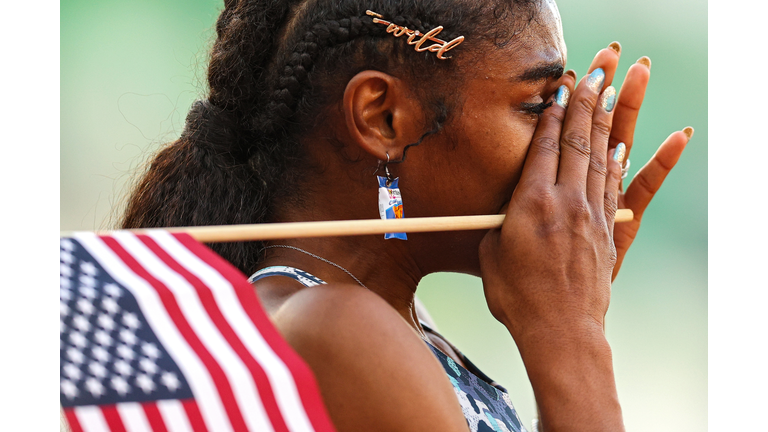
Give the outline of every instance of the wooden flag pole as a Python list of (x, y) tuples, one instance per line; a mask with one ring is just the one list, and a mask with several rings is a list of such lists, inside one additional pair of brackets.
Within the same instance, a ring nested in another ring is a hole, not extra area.
[[(139, 234), (159, 230), (175, 233), (187, 233), (196, 240), (203, 243), (270, 240), (296, 238), (384, 234), (390, 232), (404, 232), (408, 233), (471, 230), (484, 230), (502, 227), (505, 215), (491, 215), (434, 217), (395, 219), (387, 220), (374, 219), (370, 220), (356, 220), (254, 224), (163, 228), (129, 230)], [(631, 209), (618, 209), (615, 218), (615, 222), (625, 222), (634, 219)], [(108, 234), (105, 232), (96, 234)]]

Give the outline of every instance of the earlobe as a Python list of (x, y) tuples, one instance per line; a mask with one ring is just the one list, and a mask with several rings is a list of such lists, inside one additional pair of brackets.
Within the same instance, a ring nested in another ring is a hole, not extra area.
[(419, 106), (407, 97), (408, 90), (400, 79), (379, 71), (368, 70), (359, 73), (350, 80), (344, 92), (343, 107), (347, 131), (353, 142), (365, 151), (380, 160), (384, 160), (387, 153), (394, 160), (399, 158), (413, 133), (413, 119), (418, 118), (415, 109)]

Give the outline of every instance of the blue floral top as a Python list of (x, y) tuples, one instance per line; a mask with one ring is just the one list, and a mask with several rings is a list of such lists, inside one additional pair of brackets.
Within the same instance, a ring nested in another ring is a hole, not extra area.
[(526, 432), (505, 388), (496, 383), (481, 371), (457, 349), (439, 334), (422, 322), (422, 326), (428, 332), (437, 336), (450, 345), (467, 367), (467, 369), (456, 363), (453, 359), (431, 344), (428, 345), (445, 370), (453, 386), (463, 411), (465, 417), (472, 432)]

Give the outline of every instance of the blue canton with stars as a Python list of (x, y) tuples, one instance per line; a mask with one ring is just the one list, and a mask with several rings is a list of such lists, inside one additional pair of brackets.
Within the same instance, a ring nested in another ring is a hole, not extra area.
[(114, 280), (92, 256), (75, 239), (62, 239), (60, 245), (60, 400), (62, 407), (113, 404), (123, 402), (142, 402), (166, 399), (185, 399), (193, 397), (190, 387), (178, 367), (160, 343), (140, 310), (136, 300), (128, 290)]

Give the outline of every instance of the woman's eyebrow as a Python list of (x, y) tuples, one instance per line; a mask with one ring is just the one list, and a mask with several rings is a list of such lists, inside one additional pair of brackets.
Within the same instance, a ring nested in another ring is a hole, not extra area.
[(516, 77), (511, 78), (514, 81), (538, 81), (552, 78), (553, 79), (558, 79), (563, 75), (564, 67), (561, 63), (558, 62), (554, 63), (546, 63), (537, 65), (525, 71)]

